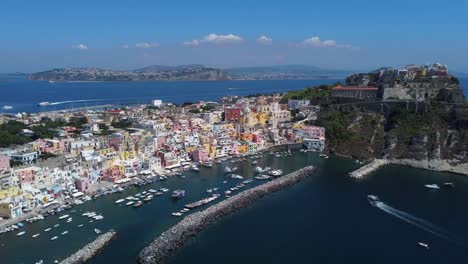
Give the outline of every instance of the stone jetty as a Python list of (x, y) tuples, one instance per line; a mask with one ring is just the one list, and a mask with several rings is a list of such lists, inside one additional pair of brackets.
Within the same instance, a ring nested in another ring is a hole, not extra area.
[(99, 236), (92, 242), (88, 244), (84, 247), (75, 253), (59, 263), (63, 264), (76, 264), (85, 263), (93, 257), (106, 245), (113, 239), (115, 238), (116, 232), (112, 230)]
[(276, 179), (272, 181), (244, 191), (206, 209), (192, 214), (185, 217), (178, 223), (163, 233), (158, 237), (148, 246), (141, 251), (137, 257), (137, 261), (142, 264), (151, 264), (162, 263), (175, 253), (185, 242), (224, 217), (240, 209), (248, 206), (257, 200), (271, 193), (277, 192), (302, 180), (314, 173), (316, 167), (310, 166), (296, 171)]
[(375, 159), (370, 163), (366, 165), (365, 165), (358, 169), (348, 174), (352, 177), (355, 178), (361, 178), (385, 165), (389, 164), (389, 161), (385, 159)]

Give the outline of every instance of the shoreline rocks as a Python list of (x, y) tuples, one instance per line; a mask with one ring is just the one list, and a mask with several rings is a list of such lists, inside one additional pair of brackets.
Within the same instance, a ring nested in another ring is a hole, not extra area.
[(393, 159), (388, 161), (392, 164), (407, 166), (435, 171), (446, 172), (458, 174), (468, 176), (468, 163), (463, 163), (459, 161), (455, 160), (424, 160), (402, 159)]
[(97, 253), (113, 239), (117, 236), (115, 231), (112, 230), (99, 236), (93, 241), (67, 258), (60, 262), (62, 264), (74, 264), (85, 263), (95, 256)]
[(164, 232), (149, 245), (140, 252), (137, 258), (138, 263), (147, 264), (163, 263), (168, 258), (176, 253), (179, 248), (183, 246), (185, 242), (221, 219), (226, 216), (231, 214), (240, 209), (250, 205), (257, 200), (271, 193), (276, 192), (301, 181), (315, 172), (315, 167), (309, 166), (293, 172), (269, 182), (244, 191), (225, 200), (209, 207), (205, 210), (194, 213), (183, 218), (180, 222)]

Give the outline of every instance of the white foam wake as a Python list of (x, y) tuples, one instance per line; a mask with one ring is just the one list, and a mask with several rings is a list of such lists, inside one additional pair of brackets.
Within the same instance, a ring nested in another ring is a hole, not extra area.
[(85, 100), (77, 100), (63, 101), (55, 102), (51, 102), (50, 105), (56, 105), (72, 103), (88, 102), (99, 101), (103, 101), (112, 100), (110, 99), (87, 99)]
[(375, 207), (377, 207), (385, 212), (398, 218), (406, 222), (422, 229), (433, 234), (434, 235), (445, 240), (452, 242), (464, 247), (468, 247), (468, 245), (461, 239), (457, 237), (457, 236), (441, 227), (437, 226), (426, 220), (422, 219), (400, 210), (394, 208), (382, 202), (378, 202)]

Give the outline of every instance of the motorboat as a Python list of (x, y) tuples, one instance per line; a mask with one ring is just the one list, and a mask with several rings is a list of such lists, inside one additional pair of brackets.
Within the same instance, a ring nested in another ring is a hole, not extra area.
[(35, 234), (31, 237), (34, 238), (35, 238), (39, 236), (41, 234)]
[(21, 236), (25, 234), (26, 232), (27, 231), (22, 231), (18, 233), (17, 236)]
[(450, 182), (445, 182), (447, 183), (443, 183), (443, 186), (449, 188), (454, 188), (455, 187), (454, 183)]
[(117, 204), (119, 204), (125, 201), (125, 199), (118, 199), (118, 200), (114, 202)]
[(367, 197), (370, 204), (374, 206), (379, 205), (377, 204), (381, 203), (380, 198), (379, 200), (378, 196), (374, 195), (368, 195)]
[(101, 234), (102, 232), (98, 229), (94, 229), (94, 232), (97, 234)]
[(429, 245), (427, 243), (419, 242), (418, 241), (418, 245), (427, 249), (430, 249)]
[(61, 235), (65, 235), (68, 234), (68, 231), (65, 231), (61, 233)]
[(130, 201), (126, 203), (126, 206), (130, 206), (134, 204), (134, 201)]
[(182, 216), (182, 213), (178, 212), (171, 213), (173, 214), (171, 215), (175, 216), (179, 217)]
[(274, 170), (269, 173), (271, 176), (281, 176), (283, 173), (283, 171), (279, 169), (278, 170)]
[(51, 103), (47, 101), (42, 102), (38, 103), (38, 106), (47, 106), (51, 105)]
[(59, 238), (57, 237), (59, 236), (55, 236), (53, 237), (49, 240), (53, 241)]
[(134, 208), (138, 208), (142, 206), (143, 204), (143, 202), (141, 201), (136, 202), (133, 206)]
[(425, 187), (431, 189), (440, 189), (440, 187), (436, 184), (426, 184)]
[(176, 190), (172, 193), (171, 197), (177, 199), (179, 199), (183, 197), (184, 195), (185, 197), (185, 190), (182, 190), (178, 189), (180, 190)]
[(69, 215), (67, 214), (65, 215), (63, 215), (58, 218), (59, 219), (61, 220), (69, 217)]

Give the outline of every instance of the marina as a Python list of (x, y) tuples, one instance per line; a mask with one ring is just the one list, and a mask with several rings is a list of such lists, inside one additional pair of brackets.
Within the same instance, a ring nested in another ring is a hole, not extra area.
[[(24, 229), (27, 233), (20, 238), (15, 235), (20, 232), (0, 234), (3, 244), (0, 248), (0, 253), (5, 260), (14, 260), (17, 255), (11, 246), (16, 245), (33, 248), (28, 254), (22, 254), (22, 261), (30, 263), (42, 259), (47, 263), (63, 259), (86, 244), (97, 235), (94, 229), (103, 230), (115, 229), (120, 235), (93, 258), (93, 263), (106, 263), (113, 261), (133, 262), (136, 255), (129, 252), (141, 250), (146, 244), (137, 242), (130, 245), (125, 241), (140, 241), (143, 237), (148, 241), (179, 221), (203, 208), (228, 198), (225, 193), (230, 197), (243, 190), (247, 190), (274, 178), (268, 175), (263, 176), (255, 172), (255, 166), (248, 160), (237, 162), (238, 173), (244, 176), (244, 180), (232, 179), (224, 173), (224, 166), (230, 166), (229, 160), (205, 169), (202, 173), (194, 172), (184, 172), (185, 178), (178, 176), (169, 177), (166, 181), (157, 182), (140, 187), (136, 186), (123, 191), (105, 195), (72, 208), (56, 215), (49, 215), (33, 223), (25, 223)], [(275, 213), (286, 212), (290, 216), (284, 221), (290, 225), (306, 225), (288, 221), (296, 219), (294, 210), (305, 211), (309, 209), (299, 207), (297, 202), (306, 198), (294, 196), (305, 185), (312, 190), (304, 191), (302, 195), (318, 195), (316, 188), (324, 188), (320, 182), (326, 181), (339, 182), (346, 185), (351, 184), (359, 189), (364, 188), (361, 194), (348, 193), (352, 199), (341, 200), (365, 214), (369, 205), (365, 197), (366, 193), (376, 193), (380, 197), (393, 195), (381, 188), (382, 184), (367, 186), (367, 181), (395, 181), (394, 166), (384, 167), (373, 176), (358, 184), (346, 180), (348, 172), (356, 169), (360, 165), (350, 160), (333, 157), (326, 159), (318, 157), (318, 153), (293, 151), (292, 156), (277, 158), (271, 155), (258, 159), (258, 166), (264, 167), (268, 164), (273, 170), (281, 169), (285, 174), (295, 169), (310, 164), (318, 167), (317, 177), (306, 181), (291, 189), (266, 199), (276, 201), (265, 211), (260, 208), (260, 216), (265, 215), (275, 218)], [(463, 178), (448, 176), (443, 173), (437, 173), (402, 167), (397, 167), (398, 171), (405, 170), (407, 175), (415, 174), (434, 175), (427, 183), (442, 185), (446, 182), (452, 182), (458, 188), (447, 188), (443, 190), (457, 193), (468, 187), (468, 182)], [(207, 259), (214, 263), (215, 259), (211, 259), (210, 254), (203, 250), (197, 250), (196, 254), (190, 248), (181, 250), (172, 263), (186, 263), (190, 251), (190, 257), (198, 260)], [(136, 194), (146, 197), (153, 192), (155, 202), (149, 202), (136, 209), (126, 207), (124, 202), (118, 204), (114, 202), (120, 199), (135, 203)], [(215, 194), (223, 194), (220, 198), (205, 205), (187, 211), (186, 205), (209, 198)], [(425, 191), (419, 197), (433, 194), (417, 182), (405, 199), (409, 203), (413, 198), (415, 190)], [(437, 252), (438, 246), (453, 253), (456, 249), (449, 249), (442, 242), (431, 239), (424, 239), (431, 247), (431, 252)], [(169, 191), (179, 189), (188, 191), (182, 200), (172, 199)], [(229, 256), (220, 246), (208, 245), (203, 234), (200, 238), (204, 247), (213, 248)], [(247, 209), (240, 211), (240, 216), (233, 218), (239, 228), (244, 228), (241, 220), (235, 220), (253, 209)], [(243, 238), (222, 233), (234, 227), (221, 230), (221, 235), (233, 237), (238, 242)], [(411, 177), (402, 177), (399, 181), (404, 181), (411, 186), (407, 181), (420, 177), (416, 175)], [(260, 230), (269, 226), (266, 219), (258, 218), (263, 223)], [(139, 225), (127, 233), (129, 222)], [(311, 203), (319, 206), (320, 198), (311, 198)], [(283, 206), (281, 202), (276, 200), (284, 196), (288, 205)], [(420, 241), (420, 235), (415, 235), (413, 245)], [(333, 198), (329, 209), (338, 207)], [(72, 225), (64, 223), (69, 217), (73, 218)], [(59, 248), (53, 252), (48, 248), (52, 245)], [(402, 222), (394, 228), (406, 228)], [(425, 203), (421, 202), (416, 203), (418, 209)], [(381, 221), (369, 216), (369, 221)], [(67, 214), (68, 218), (57, 219), (61, 216)], [(65, 231), (69, 231), (65, 236), (59, 235)], [(42, 234), (33, 239), (32, 234)], [(66, 239), (66, 244), (56, 242)], [(100, 216), (105, 218), (101, 220), (94, 220)], [(207, 237), (212, 234), (208, 228)], [(259, 206), (266, 202), (258, 201)], [(283, 226), (284, 230), (288, 230), (288, 226)], [(327, 215), (327, 210), (320, 215)], [(279, 241), (273, 238), (268, 239), (272, 241)], [(290, 210), (285, 209), (294, 204)], [(260, 246), (259, 250), (267, 250)], [(265, 240), (264, 245), (270, 244)], [(336, 192), (331, 188), (329, 192)], [(236, 187), (235, 191), (229, 190)], [(211, 193), (206, 192), (211, 189)], [(158, 191), (161, 195), (157, 196)]]

